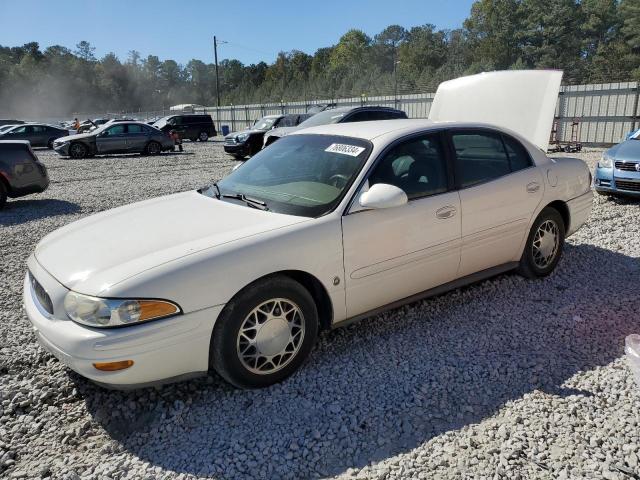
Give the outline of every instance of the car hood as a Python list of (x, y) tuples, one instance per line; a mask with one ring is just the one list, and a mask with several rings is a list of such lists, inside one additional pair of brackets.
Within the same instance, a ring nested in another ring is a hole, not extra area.
[(609, 149), (607, 153), (611, 156), (616, 160), (621, 161), (640, 161), (640, 140), (632, 139), (623, 142)]
[(298, 125), (295, 127), (282, 127), (271, 130), (270, 130), (266, 136), (272, 136), (283, 137), (299, 129)]
[(86, 132), (86, 133), (70, 135), (64, 136), (57, 139), (59, 141), (71, 141), (85, 139), (95, 136), (95, 132)]
[(155, 267), (201, 251), (308, 220), (307, 218), (262, 211), (231, 201), (222, 201), (191, 191), (153, 199), (121, 207), (90, 216), (61, 228), (46, 236), (36, 247), (35, 256), (40, 265), (67, 288), (89, 295), (98, 295), (113, 286), (137, 274)]

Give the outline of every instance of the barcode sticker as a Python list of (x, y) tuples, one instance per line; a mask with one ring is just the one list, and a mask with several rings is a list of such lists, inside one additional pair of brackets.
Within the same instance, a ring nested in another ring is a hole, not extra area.
[(338, 153), (351, 156), (356, 157), (366, 149), (358, 146), (343, 144), (339, 144), (335, 143), (328, 147), (325, 151), (333, 153)]

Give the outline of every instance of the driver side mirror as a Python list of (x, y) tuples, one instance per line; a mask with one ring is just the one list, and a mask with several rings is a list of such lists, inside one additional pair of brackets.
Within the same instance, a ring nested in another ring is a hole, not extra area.
[(361, 194), (359, 200), (359, 206), (370, 209), (383, 209), (401, 206), (408, 202), (408, 198), (405, 192), (394, 185), (379, 183), (380, 184), (375, 184), (367, 191)]

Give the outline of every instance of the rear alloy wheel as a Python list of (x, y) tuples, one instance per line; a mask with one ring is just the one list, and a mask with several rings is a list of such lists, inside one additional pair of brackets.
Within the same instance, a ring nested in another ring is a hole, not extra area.
[(207, 132), (203, 131), (199, 133), (198, 138), (201, 142), (205, 142), (208, 141), (209, 136), (208, 136)]
[(7, 189), (3, 181), (1, 179), (0, 182), (0, 209), (1, 209), (5, 206), (7, 199), (8, 194)]
[(71, 158), (76, 159), (81, 159), (86, 157), (87, 155), (87, 148), (81, 143), (72, 143), (69, 149), (69, 154)]
[(147, 145), (145, 150), (148, 155), (158, 155), (161, 151), (161, 146), (158, 142), (152, 141), (147, 144)]
[(297, 370), (308, 356), (315, 342), (318, 329), (317, 310), (313, 299), (307, 290), (297, 282), (285, 276), (274, 276), (256, 282), (242, 291), (227, 304), (217, 321), (212, 336), (210, 351), (211, 366), (228, 382), (240, 388), (259, 388), (268, 386), (283, 380)]
[(560, 259), (563, 248), (565, 236), (565, 230), (564, 221), (558, 211), (553, 208), (547, 207), (540, 214), (534, 223), (528, 237), (522, 257), (518, 269), (518, 273), (528, 278), (537, 278), (549, 275), (555, 268)]

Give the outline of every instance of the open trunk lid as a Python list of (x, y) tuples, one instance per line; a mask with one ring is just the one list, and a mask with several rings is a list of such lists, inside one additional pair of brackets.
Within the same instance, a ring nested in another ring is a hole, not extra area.
[(452, 121), (485, 123), (509, 129), (519, 134), (543, 150), (547, 150), (563, 72), (555, 70), (514, 70), (504, 71), (488, 72), (447, 81), (440, 84), (430, 110), (429, 119), (433, 121)]

